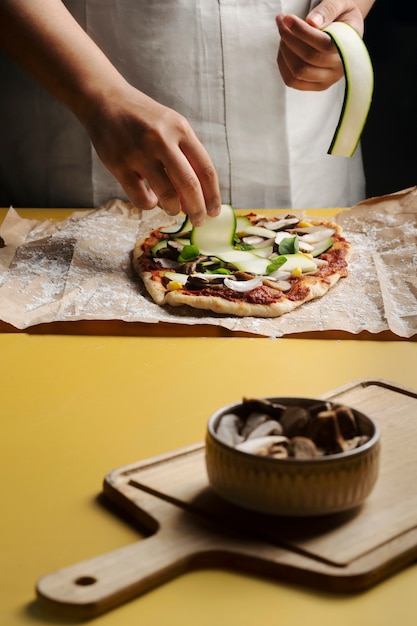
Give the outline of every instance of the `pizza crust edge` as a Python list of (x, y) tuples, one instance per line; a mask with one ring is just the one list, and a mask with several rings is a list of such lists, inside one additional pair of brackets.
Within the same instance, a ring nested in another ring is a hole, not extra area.
[[(205, 310), (224, 315), (234, 315), (240, 317), (251, 317), (270, 318), (279, 317), (296, 309), (305, 303), (322, 297), (338, 282), (342, 275), (337, 272), (326, 277), (326, 281), (318, 279), (314, 280), (315, 276), (305, 278), (310, 291), (306, 297), (298, 300), (289, 300), (283, 293), (283, 298), (277, 302), (266, 304), (257, 304), (239, 300), (235, 301), (212, 295), (208, 296), (185, 294), (180, 290), (167, 291), (164, 285), (158, 279), (154, 279), (152, 273), (144, 268), (141, 262), (141, 257), (143, 256), (142, 245), (146, 238), (142, 238), (136, 242), (133, 252), (132, 263), (135, 271), (141, 278), (149, 295), (155, 303), (161, 306), (169, 305), (177, 307), (186, 305), (194, 309)], [(346, 260), (348, 260), (351, 250), (351, 243), (346, 250)], [(338, 234), (342, 234), (342, 230), (339, 225), (331, 223), (336, 227)]]

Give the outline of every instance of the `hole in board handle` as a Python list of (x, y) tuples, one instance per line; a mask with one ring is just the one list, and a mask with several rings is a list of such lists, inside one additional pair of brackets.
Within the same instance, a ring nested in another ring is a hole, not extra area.
[(74, 581), (75, 584), (81, 586), (87, 586), (95, 584), (98, 580), (94, 577), (90, 576), (81, 576)]

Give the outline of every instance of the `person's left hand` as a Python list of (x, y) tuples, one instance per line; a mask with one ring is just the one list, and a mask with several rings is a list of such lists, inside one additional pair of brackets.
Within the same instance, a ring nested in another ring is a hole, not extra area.
[(323, 0), (307, 17), (305, 21), (293, 15), (277, 15), (276, 20), (281, 39), (277, 59), (279, 70), (286, 85), (299, 90), (310, 91), (323, 91), (339, 80), (343, 75), (343, 65), (336, 47), (331, 38), (322, 29), (334, 21), (345, 21), (355, 28), (362, 36), (363, 32), (363, 17), (354, 0)]

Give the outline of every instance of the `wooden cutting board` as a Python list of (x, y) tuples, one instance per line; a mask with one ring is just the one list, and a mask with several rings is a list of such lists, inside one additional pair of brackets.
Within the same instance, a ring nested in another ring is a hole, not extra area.
[(46, 605), (83, 617), (93, 616), (118, 605), (186, 571), (196, 568), (212, 567), (229, 568), (334, 591), (358, 591), (369, 587), (411, 563), (417, 556), (417, 464), (415, 459), (417, 434), (417, 392), (381, 380), (361, 380), (329, 393), (323, 397), (355, 407), (377, 419), (381, 429), (381, 467), (376, 487), (363, 506), (350, 512), (318, 518), (283, 518), (250, 512), (224, 502), (209, 487), (205, 466), (204, 445), (200, 444), (114, 470), (105, 477), (103, 489), (107, 497), (136, 520), (151, 536), (136, 543), (44, 576), (37, 583), (38, 598)]

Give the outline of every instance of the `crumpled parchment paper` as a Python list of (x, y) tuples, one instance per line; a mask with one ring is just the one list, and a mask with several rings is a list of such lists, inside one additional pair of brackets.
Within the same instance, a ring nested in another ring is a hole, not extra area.
[(377, 333), (389, 330), (400, 337), (409, 338), (417, 332), (417, 186), (391, 195), (369, 199), (332, 218), (339, 222), (353, 245), (348, 277), (341, 280), (323, 298), (313, 301), (282, 317), (266, 319), (229, 317), (182, 307), (161, 307), (153, 303), (131, 265), (131, 253), (136, 240), (154, 228), (173, 221), (159, 209), (142, 212), (119, 200), (111, 201), (99, 209), (75, 212), (62, 222), (24, 219), (11, 207), (0, 229), (5, 246), (0, 247), (0, 319), (20, 329), (47, 322), (85, 320), (119, 320), (150, 323), (165, 322), (188, 325), (205, 324), (221, 326), (229, 330), (274, 337), (303, 332), (338, 330), (356, 334), (362, 331)]

